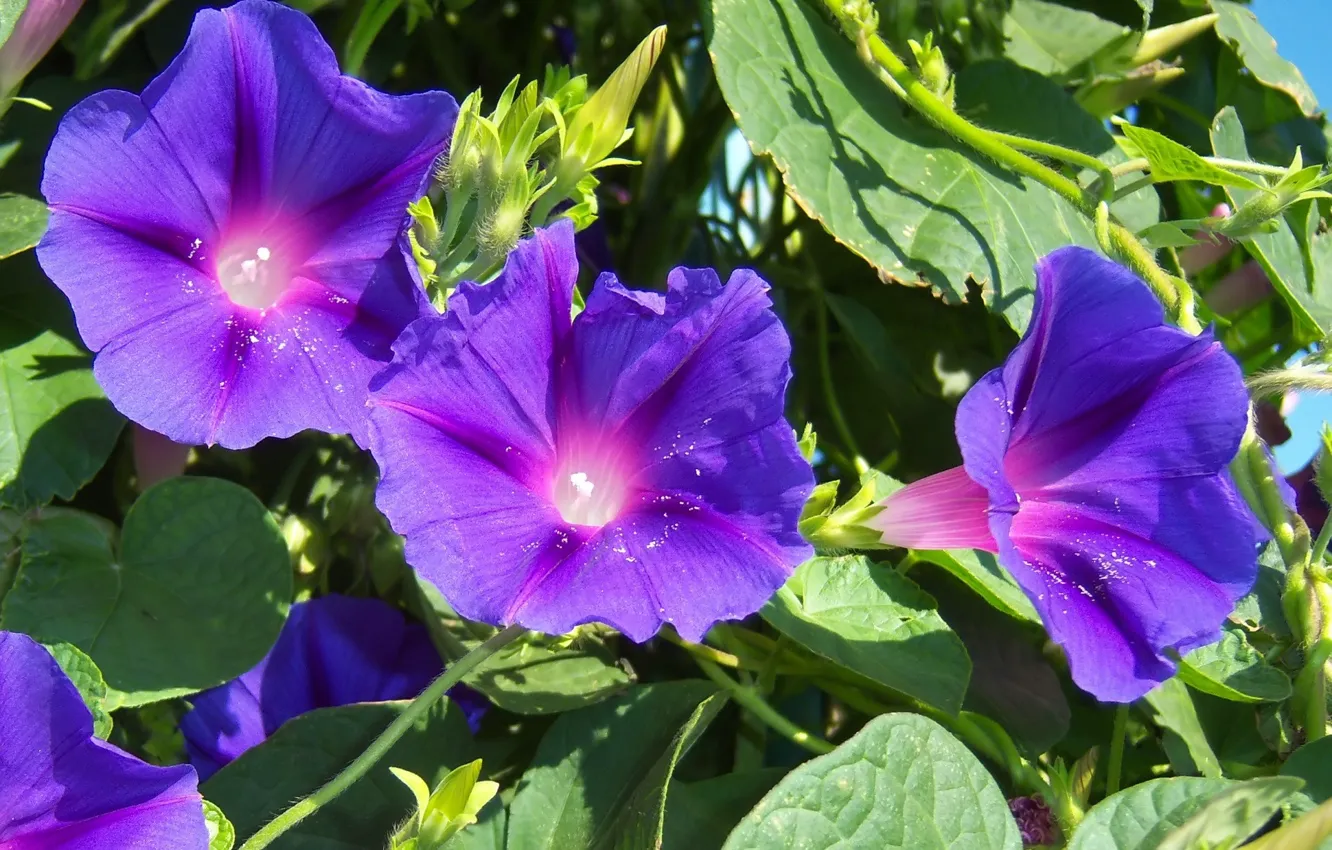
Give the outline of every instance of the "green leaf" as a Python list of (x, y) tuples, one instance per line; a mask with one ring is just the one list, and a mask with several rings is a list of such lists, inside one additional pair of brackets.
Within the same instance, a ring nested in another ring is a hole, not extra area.
[(168, 480), (143, 493), (128, 512), (118, 548), (113, 529), (104, 519), (76, 511), (51, 509), (27, 525), (18, 575), (0, 610), (0, 621), (6, 629), (28, 633), (44, 643), (74, 643), (97, 663), (110, 689), (112, 707), (140, 705), (213, 687), (250, 670), (271, 648), (282, 625), (293, 592), (290, 559), (275, 522), (260, 501), (239, 485), (217, 479), (182, 477)]
[(623, 691), (633, 684), (634, 679), (605, 648), (594, 644), (581, 645), (560, 649), (518, 642), (502, 649), (465, 680), (499, 707), (520, 714), (541, 714), (565, 712), (597, 703)]
[[(201, 791), (227, 814), (242, 841), (295, 800), (310, 794), (353, 760), (410, 704), (399, 701), (317, 709), (288, 721), (262, 744), (242, 754), (204, 784)], [(411, 811), (412, 793), (388, 771), (392, 765), (423, 776), (432, 787), (453, 767), (472, 760), (474, 747), (462, 711), (444, 699), (408, 730), (371, 771), (336, 799), (270, 845), (275, 850), (359, 850), (382, 847), (389, 831)]]
[(72, 329), (69, 308), (62, 296), (41, 277), (31, 256), (5, 261), (6, 293), (0, 304), (0, 505), (22, 509), (40, 506), (56, 498), (69, 499), (103, 467), (125, 422), (106, 399), (91, 372), (91, 356), (78, 343)]
[(1262, 777), (1234, 785), (1212, 798), (1183, 824), (1169, 833), (1159, 845), (1159, 850), (1194, 850), (1198, 848), (1230, 848), (1237, 847), (1265, 825), (1279, 810), (1282, 804), (1303, 785), (1301, 780), (1288, 777)]
[(939, 616), (934, 600), (907, 578), (888, 567), (874, 563), (863, 556), (836, 557), (816, 557), (803, 564), (761, 611), (763, 617), (780, 631), (817, 654), (895, 690), (954, 714), (961, 708), (972, 666), (960, 639)]
[(1248, 850), (1328, 850), (1328, 840), (1332, 833), (1332, 802), (1325, 802), (1316, 808), (1301, 815), (1293, 821), (1285, 823), (1276, 831), (1268, 833), (1246, 846)]
[(664, 846), (668, 848), (687, 848), (691, 850), (719, 850), (742, 817), (759, 802), (788, 771), (783, 768), (765, 768), (731, 773), (705, 780), (687, 783), (672, 781), (667, 811)]
[(222, 811), (214, 804), (207, 800), (203, 800), (205, 820), (209, 835), (209, 850), (232, 850), (235, 842), (235, 830)]
[(1221, 640), (1193, 651), (1183, 658), (1179, 667), (1179, 679), (1199, 691), (1234, 702), (1280, 702), (1291, 695), (1291, 683), (1285, 673), (1267, 663), (1262, 654), (1252, 647), (1238, 629), (1230, 628), (1224, 631)]
[(934, 550), (930, 551), (914, 551), (915, 556), (943, 568), (966, 584), (992, 606), (1014, 618), (1037, 624), (1041, 623), (1039, 616), (1029, 599), (1013, 578), (998, 562), (994, 554), (977, 550)]
[[(0, 260), (34, 247), (46, 230), (48, 213), (46, 203), (21, 195), (5, 193), (0, 195)], [(0, 0), (0, 42), (4, 41), (3, 26), (3, 6), (6, 0)], [(0, 91), (0, 98), (5, 94)]]
[(1177, 735), (1182, 739), (1199, 771), (1206, 777), (1216, 778), (1221, 776), (1220, 764), (1207, 739), (1188, 689), (1178, 678), (1173, 678), (1158, 686), (1143, 698), (1152, 709), (1157, 723)]
[(698, 740), (728, 701), (727, 694), (714, 694), (703, 701), (683, 724), (672, 743), (638, 784), (631, 799), (600, 841), (594, 847), (603, 850), (618, 848), (625, 850), (663, 850), (666, 823), (668, 794), (672, 786), (672, 779), (681, 759)]
[[(1096, 157), (1110, 167), (1128, 160), (1102, 121), (1087, 111), (1061, 86), (1049, 78), (1007, 60), (985, 60), (965, 65), (956, 76), (957, 110), (973, 122), (987, 128), (1055, 144)], [(1140, 230), (1158, 222), (1160, 213), (1160, 197), (1149, 185), (1111, 203), (1111, 212), (1131, 229)], [(1138, 179), (1139, 174), (1129, 173), (1118, 178), (1116, 186), (1122, 188)], [(1096, 176), (1089, 169), (1079, 177), (1085, 185)]]
[[(624, 809), (662, 776), (662, 762), (682, 743), (680, 728), (700, 720), (695, 711), (716, 691), (711, 684), (699, 681), (675, 681), (638, 687), (611, 700), (561, 715), (545, 734), (511, 804), (507, 850), (557, 850), (598, 847), (616, 838)], [(686, 731), (684, 744), (692, 743), (692, 734)]]
[(1284, 776), (1298, 777), (1306, 782), (1303, 792), (1318, 804), (1332, 798), (1332, 737), (1324, 737), (1308, 743), (1295, 750), (1282, 766), (1280, 772)]
[(1124, 122), (1119, 126), (1126, 137), (1141, 155), (1151, 163), (1151, 176), (1155, 182), (1194, 180), (1216, 186), (1232, 186), (1254, 190), (1263, 190), (1263, 186), (1247, 177), (1212, 165), (1190, 149), (1155, 131)]
[(1286, 568), (1278, 547), (1273, 543), (1268, 543), (1260, 554), (1258, 577), (1253, 589), (1238, 602), (1229, 618), (1250, 631), (1260, 629), (1277, 638), (1288, 638), (1292, 635), (1286, 622), (1281, 599), (1286, 584)]
[(796, 202), (844, 244), (875, 266), (883, 278), (909, 284), (926, 283), (952, 303), (965, 299), (969, 276), (980, 285), (985, 302), (1020, 330), (1029, 320), (1034, 283), (1032, 269), (1038, 257), (1064, 244), (1096, 245), (1089, 221), (1052, 192), (959, 148), (943, 134), (905, 115), (896, 99), (858, 58), (853, 45), (826, 23), (819, 11), (799, 0), (714, 0), (709, 43), (720, 88), (755, 153), (771, 155)]
[[(552, 646), (543, 639), (529, 636), (502, 648), (464, 679), (465, 683), (481, 692), (496, 706), (518, 714), (542, 714), (563, 712), (594, 704), (625, 690), (636, 681), (631, 671), (619, 665), (615, 656), (595, 639), (584, 637), (565, 647)], [(446, 657), (458, 657), (481, 642), (458, 625), (459, 618), (436, 588), (418, 576), (410, 596)]]
[(1048, 639), (1044, 630), (1035, 624), (1015, 619), (994, 608), (960, 582), (943, 573), (916, 569), (912, 574), (919, 584), (937, 600), (939, 612), (960, 637), (973, 664), (963, 708), (981, 713), (999, 724), (1002, 736), (1011, 740), (1032, 757), (1050, 750), (1070, 731), (1071, 709), (1059, 677), (1041, 650)]
[(1275, 40), (1261, 25), (1252, 11), (1243, 5), (1227, 0), (1213, 0), (1213, 9), (1219, 16), (1215, 26), (1218, 36), (1235, 50), (1244, 66), (1264, 85), (1288, 95), (1306, 116), (1318, 116), (1317, 98), (1298, 68), (1278, 54)]
[(1173, 830), (1184, 823), (1211, 799), (1233, 785), (1229, 780), (1192, 777), (1172, 777), (1152, 780), (1129, 788), (1103, 800), (1091, 809), (1076, 830), (1067, 850), (1157, 850), (1162, 840)]
[[(1257, 233), (1242, 241), (1263, 268), (1270, 280), (1294, 313), (1302, 335), (1311, 340), (1321, 338), (1332, 326), (1332, 303), (1318, 297), (1311, 289), (1300, 242), (1284, 215), (1274, 219), (1276, 230), (1270, 233)], [(1211, 126), (1211, 135), (1214, 151), (1218, 156), (1243, 160), (1249, 159), (1243, 128), (1234, 109), (1228, 106), (1218, 113)], [(1224, 188), (1234, 209), (1255, 196), (1255, 192), (1232, 186)]]
[(833, 753), (816, 758), (793, 770), (749, 813), (725, 843), (725, 850), (770, 850), (777, 847), (813, 850), (1020, 850), (1023, 844), (1000, 787), (973, 754), (939, 725), (919, 715), (890, 714), (877, 717)]
[(93, 661), (77, 647), (67, 643), (46, 646), (65, 673), (76, 687), (93, 716), (94, 732), (97, 737), (106, 741), (113, 727), (113, 721), (105, 706), (107, 687), (102, 675)]
[(1121, 55), (1125, 58), (1131, 56), (1138, 39), (1138, 32), (1086, 12), (1043, 0), (1016, 0), (1004, 21), (1005, 53), (1007, 57), (1024, 66), (1047, 76), (1068, 74), (1097, 58)]

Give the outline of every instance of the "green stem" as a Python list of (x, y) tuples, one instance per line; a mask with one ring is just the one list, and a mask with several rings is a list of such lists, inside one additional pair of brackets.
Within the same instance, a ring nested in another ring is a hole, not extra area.
[(816, 310), (817, 340), (819, 359), (820, 378), (829, 412), (836, 428), (847, 450), (851, 453), (857, 474), (862, 474), (868, 469), (837, 398), (830, 360), (828, 324), (826, 299), (821, 289), (818, 293), (818, 302)]
[(1301, 696), (1297, 703), (1302, 703), (1303, 712), (1302, 721), (1307, 741), (1311, 742), (1325, 736), (1328, 717), (1327, 713), (1326, 678), (1325, 668), (1328, 660), (1332, 655), (1332, 638), (1322, 637), (1308, 652), (1304, 666), (1296, 679), (1295, 690)]
[(1106, 779), (1106, 796), (1108, 797), (1116, 793), (1120, 788), (1129, 708), (1129, 704), (1120, 704), (1116, 710), (1113, 727)]
[[(954, 111), (952, 107), (920, 82), (905, 64), (878, 35), (870, 35), (863, 38), (868, 54), (895, 84), (890, 88), (902, 96), (919, 112), (943, 131), (996, 162), (1047, 187), (1089, 218), (1095, 218), (1098, 199), (1090, 197), (1077, 183), (1010, 146), (993, 133), (971, 123)], [(1203, 328), (1193, 313), (1192, 289), (1184, 281), (1177, 281), (1161, 269), (1153, 256), (1131, 232), (1118, 222), (1110, 222), (1108, 237), (1115, 258), (1127, 265), (1145, 281), (1170, 312), (1180, 328), (1197, 335)], [(827, 9), (840, 20), (842, 11), (841, 0), (822, 0)]]
[(764, 723), (791, 741), (811, 752), (820, 755), (832, 752), (836, 747), (824, 739), (803, 729), (776, 710), (754, 689), (735, 681), (716, 665), (696, 655), (695, 661), (707, 676), (728, 692), (736, 702)]
[[(1202, 156), (1202, 160), (1223, 170), (1281, 178), (1285, 176), (1287, 169), (1279, 166), (1274, 166), (1263, 163), (1210, 156)], [(1129, 160), (1110, 169), (1111, 174), (1116, 177), (1136, 171), (1150, 171), (1150, 161), (1144, 158), (1138, 158)]]
[(1153, 179), (1149, 176), (1131, 182), (1120, 188), (1115, 190), (1113, 194), (1113, 200), (1117, 201), (1122, 198), (1127, 197), (1144, 188), (1153, 184)]
[(416, 722), (438, 702), (450, 688), (497, 651), (527, 632), (522, 626), (513, 625), (499, 632), (451, 665), (405, 708), (401, 714), (350, 764), (332, 779), (309, 796), (300, 800), (262, 827), (241, 846), (240, 850), (259, 850), (266, 847), (294, 826), (335, 799), (368, 772)]
[(1332, 519), (1325, 521), (1316, 540), (1310, 559), (1312, 564), (1318, 565), (1322, 564), (1326, 555), (1329, 544), (1332, 539)]
[(400, 0), (369, 0), (363, 6), (353, 26), (344, 54), (344, 70), (348, 76), (358, 76), (372, 44), (399, 6)]
[(1013, 148), (1086, 168), (1097, 172), (1098, 178), (1094, 185), (1099, 191), (1100, 200), (1111, 200), (1115, 192), (1114, 174), (1108, 165), (1095, 157), (1076, 150), (1053, 144), (993, 130), (985, 130), (993, 137)]

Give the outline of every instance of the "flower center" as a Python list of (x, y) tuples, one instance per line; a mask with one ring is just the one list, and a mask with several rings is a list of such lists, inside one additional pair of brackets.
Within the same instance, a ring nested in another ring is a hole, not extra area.
[(553, 501), (565, 522), (577, 525), (601, 527), (615, 519), (626, 501), (627, 489), (625, 482), (608, 467), (604, 466), (599, 469), (591, 467), (579, 468), (565, 464), (556, 475), (553, 490)]
[(218, 282), (232, 302), (239, 306), (256, 309), (266, 309), (274, 306), (290, 285), (292, 276), (287, 264), (263, 244), (248, 244), (243, 246), (234, 246), (224, 252), (217, 265)]

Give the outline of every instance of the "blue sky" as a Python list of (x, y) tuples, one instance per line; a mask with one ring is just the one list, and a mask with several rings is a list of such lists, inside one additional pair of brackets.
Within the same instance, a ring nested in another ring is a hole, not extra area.
[[(1332, 62), (1328, 62), (1329, 40), (1332, 36), (1332, 0), (1254, 0), (1252, 7), (1262, 23), (1277, 41), (1279, 53), (1301, 69), (1324, 108), (1332, 107)], [(1319, 427), (1323, 421), (1332, 419), (1332, 395), (1306, 395), (1298, 402), (1287, 419), (1294, 437), (1274, 450), (1282, 472), (1290, 473), (1303, 467), (1317, 452)]]

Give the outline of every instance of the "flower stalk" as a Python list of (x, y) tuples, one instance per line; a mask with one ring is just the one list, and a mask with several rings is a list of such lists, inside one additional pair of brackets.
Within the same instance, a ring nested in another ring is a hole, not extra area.
[(241, 846), (240, 850), (259, 850), (268, 846), (302, 821), (334, 800), (371, 770), (403, 735), (443, 697), (447, 691), (496, 652), (524, 634), (527, 629), (517, 624), (499, 632), (448, 667), (350, 764), (332, 779), (309, 796), (302, 799), (264, 825)]

